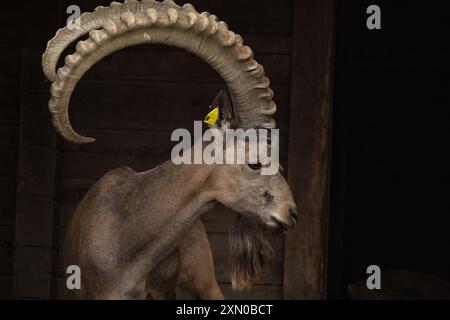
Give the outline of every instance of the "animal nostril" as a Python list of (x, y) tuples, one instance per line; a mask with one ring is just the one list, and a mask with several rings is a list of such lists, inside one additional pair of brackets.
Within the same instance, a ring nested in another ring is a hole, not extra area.
[(293, 208), (290, 209), (290, 214), (292, 218), (296, 221), (298, 220), (298, 214), (297, 209)]

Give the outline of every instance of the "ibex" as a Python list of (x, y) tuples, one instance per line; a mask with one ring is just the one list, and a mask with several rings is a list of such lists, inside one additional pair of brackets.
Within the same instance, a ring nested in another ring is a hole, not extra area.
[[(82, 272), (82, 288), (78, 293), (78, 298), (95, 299), (144, 299), (154, 285), (158, 286), (158, 279), (153, 278), (162, 264), (170, 264), (170, 260), (201, 216), (218, 202), (241, 214), (234, 226), (231, 244), (232, 264), (232, 283), (235, 288), (247, 288), (259, 274), (268, 255), (269, 248), (262, 235), (267, 230), (288, 230), (296, 225), (297, 211), (289, 186), (280, 173), (269, 176), (260, 175), (261, 164), (175, 165), (171, 160), (150, 171), (137, 173), (128, 168), (116, 169), (105, 176), (91, 188), (78, 207), (68, 227), (65, 247), (66, 265), (78, 265)], [(199, 14), (190, 3), (180, 7), (172, 1), (159, 2), (151, 0), (141, 1), (131, 0), (124, 3), (113, 2), (109, 7), (99, 7), (92, 13), (86, 13), (81, 16), (81, 29), (61, 28), (49, 43), (43, 57), (43, 68), (46, 75), (52, 82), (49, 106), (54, 127), (63, 138), (74, 143), (90, 143), (96, 140), (78, 135), (72, 128), (68, 114), (69, 101), (77, 83), (94, 64), (113, 52), (139, 44), (167, 44), (184, 49), (203, 59), (221, 75), (227, 85), (232, 103), (222, 111), (222, 126), (229, 128), (259, 128), (274, 129), (276, 125), (272, 117), (276, 110), (269, 79), (265, 75), (264, 68), (254, 60), (252, 50), (243, 44), (242, 37), (229, 30), (227, 24), (206, 12)], [(59, 57), (69, 44), (89, 33), (89, 37), (77, 44), (75, 53), (66, 57), (64, 66), (55, 72)]]

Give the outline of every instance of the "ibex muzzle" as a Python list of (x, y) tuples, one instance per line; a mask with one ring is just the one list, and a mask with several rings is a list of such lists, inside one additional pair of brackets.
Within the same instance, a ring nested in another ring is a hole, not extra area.
[[(176, 165), (169, 161), (150, 171), (138, 173), (126, 168), (117, 169), (103, 177), (87, 194), (74, 214), (67, 231), (65, 252), (67, 264), (80, 265), (82, 272), (82, 290), (78, 296), (85, 298), (144, 298), (146, 294), (146, 280), (151, 271), (174, 250), (199, 218), (217, 202), (243, 214), (237, 222), (232, 235), (233, 285), (237, 288), (247, 288), (259, 274), (270, 251), (262, 235), (267, 229), (284, 231), (295, 226), (297, 216), (296, 207), (289, 187), (280, 173), (270, 176), (259, 175), (260, 164), (220, 165)], [(49, 43), (43, 57), (43, 70), (52, 83), (49, 107), (55, 128), (62, 137), (74, 143), (90, 143), (96, 140), (78, 135), (69, 123), (68, 108), (71, 95), (79, 80), (93, 65), (104, 57), (128, 46), (154, 43), (172, 45), (186, 50), (202, 58), (218, 72), (226, 82), (232, 102), (225, 102), (222, 111), (222, 123), (230, 128), (260, 128), (273, 129), (276, 125), (272, 117), (276, 110), (269, 79), (265, 75), (264, 68), (254, 60), (252, 50), (244, 45), (242, 37), (229, 30), (226, 23), (206, 12), (199, 14), (190, 3), (180, 7), (170, 0), (161, 2), (128, 0), (123, 3), (114, 2), (108, 7), (99, 7), (94, 12), (81, 15), (81, 30), (60, 29)], [(55, 72), (60, 55), (70, 44), (88, 33), (89, 37), (76, 45), (76, 52), (66, 57), (64, 66)]]

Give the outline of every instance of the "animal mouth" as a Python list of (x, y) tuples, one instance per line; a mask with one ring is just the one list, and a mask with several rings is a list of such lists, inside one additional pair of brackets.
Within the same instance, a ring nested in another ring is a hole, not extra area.
[(288, 224), (275, 218), (276, 217), (271, 217), (269, 222), (266, 223), (266, 226), (270, 232), (271, 231), (277, 233), (283, 232), (284, 233), (290, 230), (293, 227)]

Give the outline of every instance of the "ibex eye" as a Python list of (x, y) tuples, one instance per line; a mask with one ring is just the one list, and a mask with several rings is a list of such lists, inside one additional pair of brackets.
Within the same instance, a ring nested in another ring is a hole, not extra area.
[(255, 164), (248, 164), (249, 167), (253, 170), (257, 170), (261, 169), (262, 165), (259, 163)]

